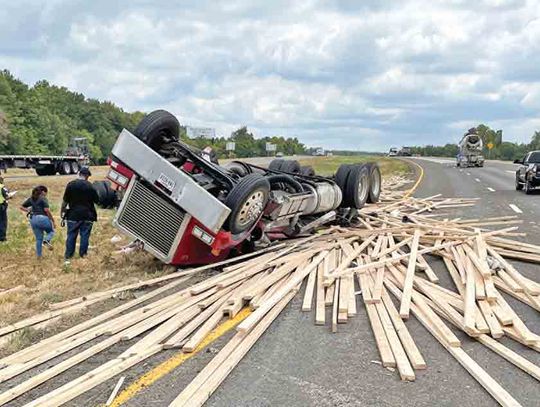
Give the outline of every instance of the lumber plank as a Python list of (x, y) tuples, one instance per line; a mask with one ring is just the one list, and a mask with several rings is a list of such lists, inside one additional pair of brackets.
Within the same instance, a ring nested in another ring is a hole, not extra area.
[(411, 244), (411, 249), (408, 268), (406, 273), (405, 278), (403, 293), (399, 312), (401, 317), (405, 319), (409, 318), (409, 311), (413, 288), (413, 283), (416, 264), (416, 260), (418, 253), (418, 246), (421, 233), (419, 229), (415, 229), (413, 240)]

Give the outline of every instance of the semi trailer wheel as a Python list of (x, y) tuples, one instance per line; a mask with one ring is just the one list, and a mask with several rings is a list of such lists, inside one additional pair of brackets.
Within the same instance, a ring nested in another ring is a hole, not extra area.
[(224, 228), (234, 234), (238, 234), (251, 228), (258, 220), (262, 214), (268, 201), (270, 189), (270, 185), (267, 179), (259, 174), (249, 174), (242, 179), (230, 192), (225, 201), (225, 205), (229, 207), (231, 211), (224, 225)]
[(364, 206), (368, 198), (370, 187), (370, 177), (369, 166), (365, 165), (356, 165), (351, 168), (347, 178), (347, 181), (344, 193), (344, 200), (347, 204), (347, 207), (350, 207), (360, 209)]
[(146, 144), (151, 148), (157, 151), (166, 141), (175, 141), (179, 139), (179, 133), (180, 125), (176, 117), (170, 113), (164, 110), (156, 110), (145, 116), (137, 126), (134, 131), (133, 134)]
[(39, 176), (43, 176), (48, 175), (48, 173), (46, 167), (39, 167), (41, 168), (36, 167), (35, 170), (37, 175)]
[(57, 171), (56, 170), (55, 166), (53, 164), (49, 164), (44, 167), (46, 172), (45, 176), (46, 175), (55, 175)]
[(67, 175), (71, 174), (71, 163), (68, 161), (64, 161), (60, 163), (59, 171), (61, 175)]
[(367, 201), (369, 203), (378, 203), (381, 191), (382, 178), (381, 174), (380, 169), (377, 163), (368, 163), (369, 173), (369, 191)]
[(72, 161), (74, 162), (71, 162), (71, 170), (72, 174), (78, 174), (79, 170), (79, 165), (76, 161)]
[(109, 181), (94, 181), (92, 184), (98, 195), (99, 199), (98, 206), (103, 207), (101, 208), (107, 209), (112, 208), (116, 206), (117, 199), (116, 192), (112, 189), (110, 185), (111, 185)]
[(268, 167), (268, 169), (275, 171), (280, 171), (282, 165), (285, 160), (283, 159), (275, 159), (271, 161)]
[(309, 176), (311, 177), (315, 176), (315, 171), (312, 166), (301, 166), (300, 169), (300, 174), (305, 176)]

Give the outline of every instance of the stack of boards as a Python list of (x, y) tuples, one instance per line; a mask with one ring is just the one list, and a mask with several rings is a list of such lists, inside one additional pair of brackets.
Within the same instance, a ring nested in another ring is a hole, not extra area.
[[(472, 206), (475, 199), (431, 197), (419, 199), (397, 190), (409, 181), (396, 176), (385, 181), (385, 194), (380, 203), (368, 206), (361, 211), (354, 227), (329, 227), (309, 236), (268, 247), (260, 251), (213, 265), (196, 268), (52, 305), (49, 311), (0, 329), (0, 337), (14, 334), (26, 327), (43, 324), (126, 291), (159, 286), (121, 305), (0, 360), (0, 384), (58, 357), (59, 362), (0, 393), (0, 405), (8, 403), (39, 385), (109, 348), (123, 341), (132, 341), (132, 345), (102, 365), (29, 402), (28, 406), (57, 406), (65, 403), (165, 349), (177, 348), (185, 352), (199, 351), (208, 334), (229, 318), (238, 322), (235, 334), (173, 402), (170, 406), (196, 406), (204, 404), (302, 287), (302, 312), (312, 312), (315, 324), (327, 327), (321, 334), (333, 332), (356, 315), (359, 307), (365, 307), (383, 367), (395, 368), (402, 380), (415, 381), (415, 370), (427, 368), (427, 364), (405, 323), (412, 314), (426, 329), (502, 406), (518, 406), (518, 402), (462, 349), (461, 342), (451, 328), (460, 330), (540, 381), (540, 368), (497, 341), (504, 336), (540, 352), (540, 337), (531, 331), (501, 293), (506, 293), (540, 312), (540, 285), (521, 274), (507, 258), (540, 263), (540, 247), (515, 240), (518, 220), (512, 216), (484, 219), (453, 219), (439, 210)], [(444, 288), (431, 265), (441, 259), (453, 285)], [(223, 271), (186, 287), (191, 276), (221, 266)], [(65, 357), (66, 353), (84, 346), (82, 350)]]

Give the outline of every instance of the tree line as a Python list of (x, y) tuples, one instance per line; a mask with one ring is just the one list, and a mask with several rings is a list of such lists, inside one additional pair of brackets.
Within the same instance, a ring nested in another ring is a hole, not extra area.
[[(535, 150), (540, 150), (540, 131), (535, 131), (529, 143), (518, 143), (503, 141), (503, 134), (502, 130), (495, 130), (484, 124), (481, 124), (475, 127), (477, 132), (483, 141), (483, 153), (485, 157), (489, 159), (514, 160), (523, 157), (528, 151)], [(459, 149), (457, 143), (448, 143), (442, 146), (428, 145), (410, 147), (413, 155), (447, 157), (453, 157), (457, 156)]]
[[(45, 80), (36, 82), (32, 87), (16, 78), (6, 69), (0, 72), (0, 155), (19, 154), (29, 155), (34, 154), (64, 154), (71, 139), (77, 137), (85, 137), (88, 141), (92, 162), (97, 163), (104, 163), (112, 148), (120, 131), (124, 128), (132, 131), (144, 116), (143, 112), (127, 112), (110, 102), (87, 98), (83, 94), (71, 91), (65, 87), (54, 86)], [(200, 148), (210, 145), (216, 150), (219, 156), (230, 155), (226, 150), (227, 141), (234, 141), (237, 146), (233, 156), (244, 157), (259, 155), (266, 155), (266, 142), (276, 144), (276, 151), (286, 154), (303, 154), (306, 147), (295, 138), (273, 137), (257, 138), (244, 126), (235, 131), (228, 137), (219, 137), (212, 139), (187, 139), (185, 127), (181, 127), (181, 138), (190, 144)]]

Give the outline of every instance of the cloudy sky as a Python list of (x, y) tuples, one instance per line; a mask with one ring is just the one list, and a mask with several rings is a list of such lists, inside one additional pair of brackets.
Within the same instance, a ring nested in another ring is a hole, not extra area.
[(410, 0), (258, 1), (252, 0), (198, 1), (138, 0), (123, 1), (97, 0), (19, 0), (3, 3), (0, 9), (0, 65), (30, 84), (42, 78), (102, 100), (111, 100), (128, 111), (166, 108), (178, 116), (183, 124), (214, 126), (221, 135), (245, 124), (259, 136), (274, 135), (296, 136), (310, 146), (375, 151), (402, 145), (439, 144), (456, 141), (467, 128), (482, 122), (503, 131), (506, 141), (528, 141), (534, 130), (540, 130), (540, 2), (536, 0)]

